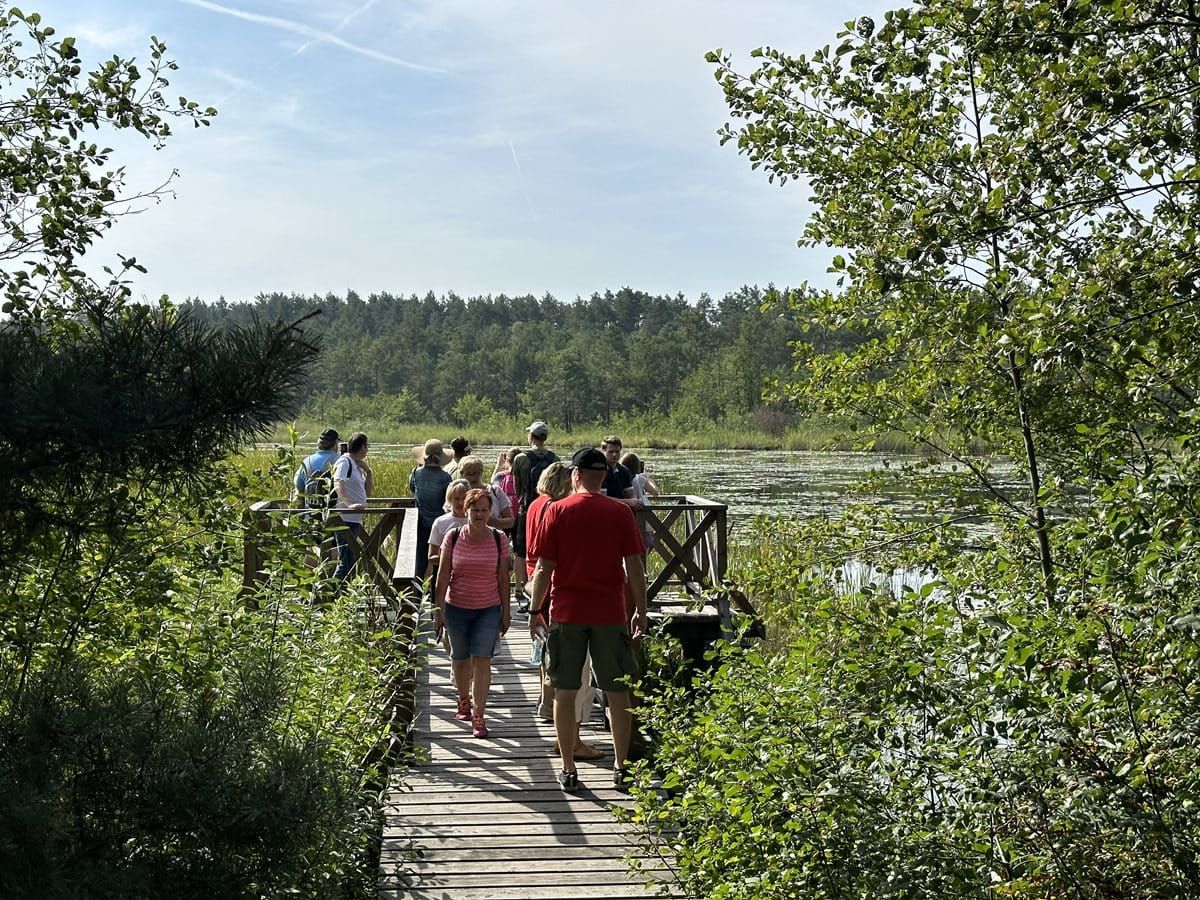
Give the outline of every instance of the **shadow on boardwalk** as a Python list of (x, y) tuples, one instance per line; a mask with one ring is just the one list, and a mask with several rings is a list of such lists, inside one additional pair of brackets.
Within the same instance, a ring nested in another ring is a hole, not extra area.
[[(516, 615), (493, 666), (493, 682), (487, 713), (491, 735), (486, 739), (472, 738), (469, 723), (454, 720), (455, 700), (448, 655), (435, 647), (418, 690), (414, 738), (428, 758), (403, 774), (404, 788), (394, 783), (387, 804), (380, 877), (380, 898), (434, 898), (552, 900), (569, 898), (646, 898), (657, 893), (629, 873), (624, 857), (636, 848), (628, 828), (615, 820), (611, 808), (628, 800), (613, 788), (611, 743), (598, 714), (584, 730), (584, 739), (606, 750), (603, 760), (578, 763), (582, 787), (578, 795), (563, 794), (554, 780), (560, 763), (553, 751), (553, 727), (533, 717), (538, 691), (537, 670), (528, 664), (529, 640), (525, 618)], [(668, 874), (659, 860), (645, 860), (646, 872)]]

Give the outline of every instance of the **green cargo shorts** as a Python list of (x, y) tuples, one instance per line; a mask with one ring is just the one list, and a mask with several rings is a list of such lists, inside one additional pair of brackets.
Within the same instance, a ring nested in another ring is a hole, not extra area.
[(564, 690), (580, 690), (582, 670), (587, 653), (591, 652), (591, 663), (597, 684), (604, 691), (627, 691), (631, 680), (637, 676), (639, 667), (627, 626), (623, 624), (611, 625), (584, 625), (560, 622), (551, 624), (548, 631), (546, 648), (547, 670), (550, 683), (554, 688)]

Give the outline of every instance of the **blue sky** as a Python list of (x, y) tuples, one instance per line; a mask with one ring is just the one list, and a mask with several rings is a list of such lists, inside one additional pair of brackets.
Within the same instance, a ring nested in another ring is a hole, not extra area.
[(62, 35), (74, 34), (86, 61), (117, 53), (146, 59), (149, 34), (163, 39), (180, 67), (170, 89), (220, 111), (209, 129), (180, 128), (165, 151), (118, 144), (132, 188), (151, 187), (178, 169), (173, 199), (126, 218), (91, 256), (97, 266), (121, 250), (150, 269), (134, 283), (138, 296), (243, 300), (267, 291), (498, 294), (551, 293), (564, 300), (626, 285), (655, 293), (720, 294), (746, 283), (823, 281), (829, 252), (797, 249), (807, 209), (804, 185), (774, 186), (714, 135), (728, 117), (704, 52), (721, 46), (750, 66), (749, 51), (765, 43), (799, 53), (832, 42), (843, 21), (882, 9), (881, 3), (764, 0), (616, 3), (414, 0), (47, 0), (34, 8)]

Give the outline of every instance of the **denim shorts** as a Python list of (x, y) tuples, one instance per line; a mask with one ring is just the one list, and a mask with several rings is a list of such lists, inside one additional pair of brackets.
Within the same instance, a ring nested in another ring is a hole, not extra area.
[(499, 604), (480, 609), (460, 608), (446, 601), (443, 612), (444, 625), (451, 645), (451, 659), (462, 661), (472, 657), (491, 658), (499, 635), (501, 620), (501, 608)]

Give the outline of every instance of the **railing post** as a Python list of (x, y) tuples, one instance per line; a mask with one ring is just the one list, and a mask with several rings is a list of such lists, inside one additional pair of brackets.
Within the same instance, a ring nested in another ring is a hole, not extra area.
[(713, 575), (715, 585), (723, 585), (726, 579), (728, 559), (727, 507), (722, 505), (717, 512), (716, 523), (716, 544), (715, 563)]
[(269, 526), (269, 518), (265, 512), (275, 506), (274, 501), (260, 501), (251, 505), (243, 515), (243, 567), (242, 590), (243, 596), (251, 594), (262, 580), (262, 573), (265, 563), (265, 555), (261, 542), (261, 536)]

